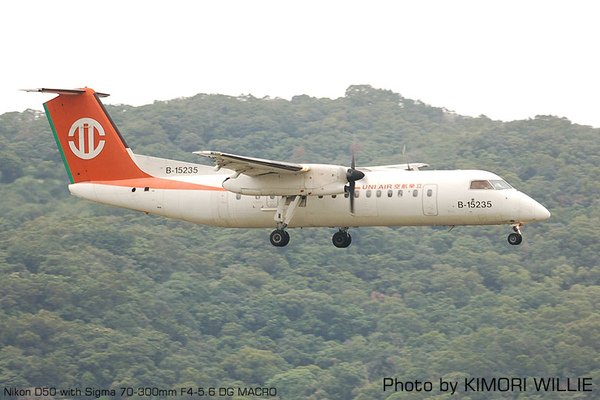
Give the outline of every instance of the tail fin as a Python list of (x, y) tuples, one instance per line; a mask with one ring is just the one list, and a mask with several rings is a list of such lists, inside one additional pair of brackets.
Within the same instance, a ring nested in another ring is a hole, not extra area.
[(45, 103), (44, 107), (71, 182), (75, 183), (89, 181), (106, 181), (150, 177), (138, 167), (131, 156), (131, 152), (123, 138), (101, 102), (100, 97), (108, 96), (88, 88), (72, 90), (62, 89), (36, 89), (32, 91), (55, 93), (59, 96)]

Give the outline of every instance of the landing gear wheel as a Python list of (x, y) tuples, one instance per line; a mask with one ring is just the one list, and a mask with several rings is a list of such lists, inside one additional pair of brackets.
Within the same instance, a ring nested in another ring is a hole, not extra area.
[(508, 243), (511, 245), (517, 245), (521, 244), (522, 240), (522, 235), (519, 233), (512, 233), (508, 235)]
[(346, 248), (350, 245), (352, 240), (351, 235), (347, 232), (340, 230), (333, 235), (332, 240), (333, 243), (335, 247), (340, 248)]
[(270, 241), (273, 246), (278, 247), (283, 247), (287, 245), (288, 244), (290, 240), (290, 236), (288, 232), (284, 230), (276, 229), (270, 234)]

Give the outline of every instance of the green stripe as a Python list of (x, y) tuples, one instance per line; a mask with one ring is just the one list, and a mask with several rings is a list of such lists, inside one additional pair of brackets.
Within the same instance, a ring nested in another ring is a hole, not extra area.
[(71, 183), (74, 183), (74, 180), (66, 159), (65, 155), (58, 137), (56, 129), (53, 122), (51, 118), (51, 116), (47, 108), (46, 103), (43, 104), (43, 105), (52, 131), (58, 148), (60, 153), (66, 170)]

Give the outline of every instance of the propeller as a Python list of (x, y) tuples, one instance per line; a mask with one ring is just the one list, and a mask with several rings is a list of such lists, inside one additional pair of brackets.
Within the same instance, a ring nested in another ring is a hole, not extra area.
[(350, 205), (350, 210), (351, 214), (355, 214), (354, 213), (355, 189), (356, 181), (363, 179), (365, 175), (364, 173), (355, 169), (355, 156), (353, 150), (352, 155), (351, 168), (348, 169), (346, 173), (346, 177), (349, 184), (345, 188), (347, 193), (349, 193)]

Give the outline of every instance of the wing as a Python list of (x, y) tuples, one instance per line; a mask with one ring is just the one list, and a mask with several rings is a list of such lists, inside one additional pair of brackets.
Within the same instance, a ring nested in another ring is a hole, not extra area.
[(213, 151), (198, 151), (193, 153), (214, 160), (217, 169), (225, 168), (233, 170), (237, 173), (252, 176), (258, 176), (271, 173), (282, 174), (294, 174), (303, 173), (309, 170), (307, 166), (291, 163), (248, 157)]
[(423, 163), (409, 163), (407, 164), (386, 165), (380, 166), (375, 166), (360, 168), (365, 170), (372, 171), (400, 170), (412, 171), (414, 170), (418, 171), (420, 169), (429, 167), (429, 164)]

